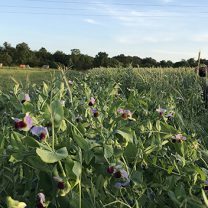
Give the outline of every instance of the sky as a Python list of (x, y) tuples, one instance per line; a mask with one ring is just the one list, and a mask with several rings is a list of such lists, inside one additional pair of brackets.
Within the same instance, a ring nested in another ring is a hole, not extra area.
[(107, 52), (110, 57), (121, 54), (143, 57), (151, 57), (157, 60), (165, 60), (180, 61), (181, 59), (196, 58), (200, 49), (202, 58), (208, 58), (208, 28), (206, 23), (208, 15), (208, 1), (204, 0), (136, 0), (0, 0), (0, 46), (6, 41), (10, 43), (14, 46), (19, 43), (26, 42), (32, 50), (38, 50), (44, 46), (48, 51), (53, 52), (60, 50), (70, 55), (71, 49), (77, 48), (81, 50), (81, 53), (94, 56), (99, 52)]

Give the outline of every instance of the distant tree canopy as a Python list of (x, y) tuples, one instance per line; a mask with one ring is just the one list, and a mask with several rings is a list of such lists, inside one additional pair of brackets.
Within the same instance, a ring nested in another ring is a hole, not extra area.
[[(174, 63), (171, 61), (162, 60), (158, 62), (154, 59), (150, 57), (142, 58), (135, 56), (127, 56), (123, 54), (118, 55), (110, 58), (106, 52), (100, 52), (94, 57), (88, 55), (82, 54), (79, 49), (71, 49), (71, 53), (67, 54), (61, 51), (57, 51), (54, 53), (49, 52), (43, 47), (36, 51), (31, 50), (27, 43), (20, 43), (13, 47), (6, 41), (0, 48), (0, 63), (6, 66), (16, 66), (22, 64), (29, 65), (32, 67), (41, 67), (44, 65), (48, 65), (52, 68), (56, 68), (59, 66), (66, 66), (76, 70), (85, 70), (90, 69), (96, 67), (119, 67), (117, 66), (126, 67), (130, 66), (135, 67), (176, 67), (174, 68), (183, 67), (193, 67), (197, 66), (197, 61), (192, 58), (187, 60), (183, 59), (180, 61)], [(202, 58), (201, 63), (208, 64), (208, 60)]]

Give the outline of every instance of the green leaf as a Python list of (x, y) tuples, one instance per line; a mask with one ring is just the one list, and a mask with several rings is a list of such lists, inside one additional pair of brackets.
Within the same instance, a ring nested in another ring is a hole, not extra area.
[(33, 105), (29, 102), (25, 102), (22, 107), (22, 112), (25, 113), (29, 112), (33, 112)]
[(72, 179), (76, 180), (77, 178), (73, 171), (72, 170), (74, 166), (74, 162), (76, 161), (72, 160), (73, 159), (69, 156), (68, 156), (65, 161), (64, 165), (67, 176), (71, 177), (69, 178)]
[(13, 132), (11, 135), (11, 141), (10, 139), (12, 147), (15, 149), (19, 150), (23, 150), (24, 148), (22, 141), (22, 139), (20, 139), (24, 136), (16, 132)]
[(149, 131), (150, 130), (151, 132), (152, 128), (152, 124), (149, 120), (147, 123), (147, 127)]
[(46, 163), (54, 163), (66, 158), (68, 156), (68, 152), (66, 147), (62, 147), (64, 148), (58, 149), (58, 150), (54, 152), (46, 150), (45, 150), (38, 148), (37, 147), (36, 152), (42, 160), (43, 161)]
[(116, 130), (115, 133), (115, 134), (119, 134), (120, 135), (125, 139), (127, 143), (129, 142), (133, 143), (133, 138), (132, 134), (124, 132), (120, 130)]
[(180, 203), (177, 199), (174, 192), (172, 191), (170, 191), (169, 190), (168, 195), (170, 198), (175, 204), (175, 205), (180, 206)]
[(43, 94), (46, 96), (48, 96), (49, 88), (48, 90), (48, 86), (44, 81), (43, 83)]
[(80, 163), (81, 162), (74, 161), (74, 165), (72, 169), (73, 173), (77, 176), (78, 179), (79, 177), (80, 176), (82, 171), (82, 167)]
[(143, 173), (140, 171), (134, 171), (131, 176), (131, 180), (137, 184), (139, 184), (143, 183)]
[(206, 207), (208, 207), (208, 200), (206, 195), (203, 189), (202, 190), (202, 194)]
[(67, 128), (66, 121), (64, 120), (62, 120), (59, 128), (60, 128), (61, 131), (65, 131)]
[(156, 148), (156, 146), (154, 145), (152, 145), (148, 147), (145, 149), (145, 154), (147, 154), (147, 155), (153, 152)]
[(206, 179), (206, 175), (202, 170), (202, 169), (196, 166), (195, 168), (196, 172), (200, 175), (202, 181), (205, 181)]
[(89, 165), (89, 164), (93, 158), (94, 157), (94, 153), (90, 150), (89, 151), (85, 151), (84, 154), (84, 159), (87, 165)]
[[(133, 162), (135, 160), (136, 156), (140, 157), (141, 159), (142, 155), (142, 149), (138, 149), (136, 145), (132, 143), (128, 143), (127, 147), (125, 149), (124, 153), (125, 157), (129, 162)], [(138, 150), (140, 154), (138, 155), (137, 156)]]
[(104, 156), (107, 158), (109, 158), (113, 156), (114, 152), (112, 145), (104, 145)]
[(51, 107), (52, 115), (54, 120), (55, 126), (55, 127), (59, 127), (60, 126), (62, 121), (64, 118), (64, 110), (62, 105), (59, 100), (56, 100), (52, 102)]
[(24, 143), (28, 145), (30, 147), (40, 147), (39, 142), (32, 137), (28, 136), (24, 138)]
[(31, 166), (36, 169), (36, 170), (45, 172), (50, 173), (51, 169), (50, 169), (48, 164), (44, 163), (40, 158), (41, 157), (35, 156), (30, 156), (26, 158), (27, 163), (31, 164), (29, 165)]
[(75, 131), (72, 131), (73, 137), (73, 139), (77, 144), (80, 148), (86, 151), (88, 151), (90, 148), (90, 143), (86, 140), (88, 139), (84, 139), (83, 136), (80, 135), (75, 133)]
[(156, 122), (156, 128), (160, 133), (161, 129), (160, 122), (158, 119)]

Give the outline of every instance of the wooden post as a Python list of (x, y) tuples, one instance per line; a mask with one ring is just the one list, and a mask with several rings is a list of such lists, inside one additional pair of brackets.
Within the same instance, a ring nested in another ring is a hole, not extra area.
[(199, 73), (200, 61), (201, 51), (199, 51), (198, 56), (198, 61), (197, 72), (197, 76)]

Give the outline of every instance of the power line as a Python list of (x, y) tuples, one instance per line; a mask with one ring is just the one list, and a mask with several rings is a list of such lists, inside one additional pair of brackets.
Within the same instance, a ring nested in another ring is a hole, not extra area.
[[(153, 7), (189, 7), (193, 8), (192, 7), (196, 8), (197, 7), (199, 8), (208, 7), (208, 5), (188, 5), (180, 4), (182, 5), (172, 4), (149, 4), (133, 3), (116, 3), (112, 2), (114, 3), (110, 3), (110, 5), (114, 5), (129, 6), (136, 6)], [(73, 1), (65, 1), (49, 0), (23, 0), (26, 1), (33, 2), (50, 3), (56, 3), (73, 4), (77, 4), (94, 5), (105, 5), (105, 3), (99, 2), (89, 2)]]
[[(78, 11), (88, 11), (93, 9), (90, 8), (74, 8), (70, 7), (72, 8), (67, 7), (69, 8), (64, 7), (66, 8), (60, 7), (49, 7), (33, 6), (24, 6), (8, 5), (0, 5), (0, 8), (11, 8), (28, 9), (38, 9), (55, 10), (64, 10), (68, 11), (72, 10), (73, 12), (73, 10)], [(116, 12), (128, 11), (131, 12), (131, 9), (115, 9)], [(145, 11), (139, 10), (135, 10), (134, 8), (133, 12), (147, 12)], [(202, 12), (196, 12), (199, 13), (208, 13), (204, 11), (200, 11)], [(188, 13), (190, 12), (184, 11), (180, 11), (184, 13)]]
[(0, 5), (0, 9), (1, 7), (8, 8), (19, 8), (34, 9), (42, 9), (57, 10), (90, 10), (86, 8), (65, 8), (61, 7), (63, 8), (58, 7), (54, 8), (56, 7), (47, 7), (33, 6), (21, 6), (7, 5)]
[[(48, 15), (57, 16), (55, 15), (62, 16), (72, 16), (89, 17), (120, 17), (120, 15), (102, 14), (90, 14), (72, 13), (55, 13), (37, 12), (23, 12), (5, 11), (1, 11), (0, 14), (24, 14), (41, 15)], [(161, 18), (176, 17), (188, 17), (185, 15), (144, 15), (140, 14), (142, 15), (122, 15), (122, 17), (132, 17), (137, 18), (141, 17), (141, 18), (145, 17), (152, 18)], [(196, 17), (196, 15), (199, 17), (205, 17), (205, 15), (201, 16), (200, 16), (196, 14), (191, 16)], [(202, 14), (208, 14), (208, 12), (204, 13)]]
[[(92, 9), (88, 8), (73, 8), (53, 7), (49, 7), (31, 6), (25, 6), (7, 5), (0, 5), (0, 9), (2, 7), (7, 8), (11, 8), (28, 9), (40, 9), (53, 10), (57, 10), (74, 11), (88, 11)], [(94, 16), (117, 16), (117, 15), (105, 14), (84, 14), (85, 15)], [(125, 11), (132, 12), (131, 9), (117, 9), (114, 11), (118, 12)], [(135, 10), (134, 8), (133, 12), (144, 13), (149, 11)], [(179, 11), (182, 12), (184, 14), (196, 14), (196, 13), (185, 11)], [(207, 14), (208, 12), (208, 11), (198, 11), (197, 14)], [(140, 15), (129, 15), (121, 14), (124, 16), (131, 16), (129, 17), (142, 16)], [(47, 13), (39, 12), (38, 10), (37, 14), (45, 14), (53, 15), (53, 14), (49, 13)], [(171, 15), (171, 13), (170, 11), (170, 15), (165, 15), (166, 18), (166, 16), (170, 17), (175, 16), (179, 16), (177, 15)], [(164, 17), (164, 15), (156, 15), (154, 16), (160, 17)], [(7, 11), (10, 13), (14, 13), (14, 11)], [(58, 15), (67, 15), (69, 14), (57, 14)], [(82, 15), (82, 14), (75, 14), (76, 16), (78, 15)], [(15, 11), (16, 14), (20, 13)], [(32, 14), (36, 14), (37, 13), (30, 13)], [(183, 15), (178, 15), (181, 16), (185, 16)], [(56, 14), (55, 12), (54, 14), (55, 16)], [(6, 13), (5, 10), (4, 13)], [(155, 12), (153, 11), (152, 11), (150, 12)], [(178, 12), (177, 12), (178, 14), (180, 13)], [(74, 15), (72, 14), (71, 14), (70, 15)], [(104, 9), (103, 11), (105, 11)], [(149, 14), (148, 16), (150, 16)], [(119, 13), (118, 15), (119, 16)]]

